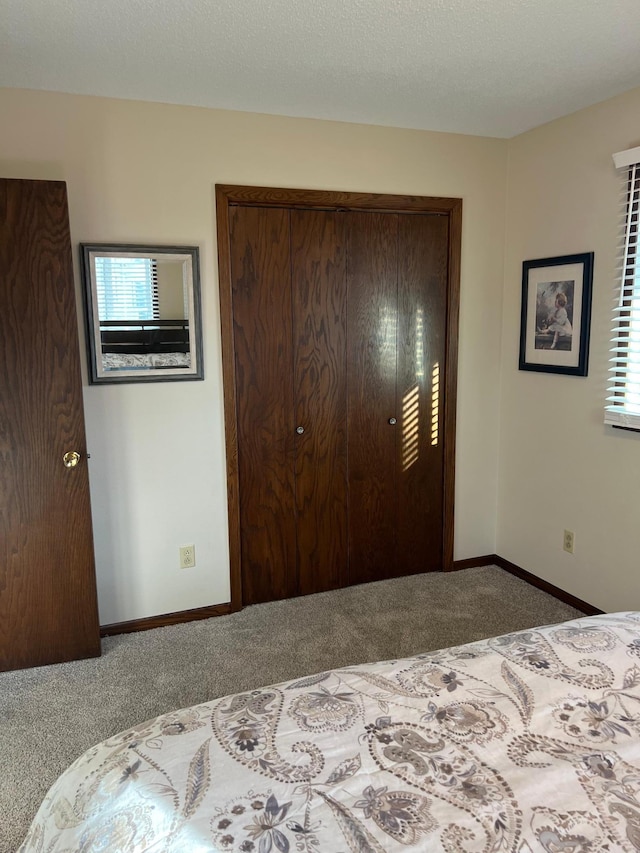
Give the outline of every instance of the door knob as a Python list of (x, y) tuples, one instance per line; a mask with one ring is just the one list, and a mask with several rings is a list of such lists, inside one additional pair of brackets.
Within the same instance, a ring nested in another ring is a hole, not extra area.
[(303, 426), (298, 426), (296, 429), (296, 433), (300, 435), (302, 435), (304, 432), (305, 431)]
[(68, 468), (73, 468), (77, 466), (81, 458), (79, 453), (75, 451), (69, 451), (64, 454), (63, 459), (64, 466)]
[(394, 425), (398, 422), (397, 421), (395, 417), (390, 417), (392, 418), (389, 418), (388, 422), (390, 425)]

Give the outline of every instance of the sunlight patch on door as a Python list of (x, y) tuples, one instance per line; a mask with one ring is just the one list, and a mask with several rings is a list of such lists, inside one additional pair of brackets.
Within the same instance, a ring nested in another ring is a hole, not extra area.
[(416, 332), (415, 336), (416, 346), (415, 358), (416, 370), (416, 380), (424, 379), (425, 373), (425, 340), (424, 342), (425, 333), (424, 314), (423, 309), (419, 307), (416, 314)]
[(431, 411), (431, 446), (438, 446), (439, 429), (438, 431), (439, 417), (440, 383), (440, 371), (439, 362), (436, 362), (433, 368), (432, 373)]
[(397, 353), (397, 333), (398, 315), (397, 308), (392, 305), (386, 304), (381, 309), (379, 317), (378, 328), (378, 355), (380, 362), (380, 368), (385, 378), (389, 380), (394, 380), (396, 375)]
[(402, 411), (402, 467), (403, 471), (407, 471), (419, 458), (419, 397), (420, 389), (419, 385), (415, 385), (403, 396)]

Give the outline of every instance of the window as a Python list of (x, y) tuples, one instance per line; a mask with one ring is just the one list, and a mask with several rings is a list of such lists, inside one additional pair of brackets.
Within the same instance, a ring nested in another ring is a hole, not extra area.
[(609, 388), (605, 413), (605, 423), (640, 430), (640, 259), (638, 255), (638, 231), (640, 192), (640, 147), (614, 155), (614, 161), (622, 176), (622, 189), (623, 219), (619, 253), (620, 263), (619, 272), (620, 276), (615, 300)]
[(95, 260), (96, 284), (99, 317), (104, 321), (129, 321), (159, 319), (158, 285), (156, 263), (152, 258), (102, 257), (97, 256)]

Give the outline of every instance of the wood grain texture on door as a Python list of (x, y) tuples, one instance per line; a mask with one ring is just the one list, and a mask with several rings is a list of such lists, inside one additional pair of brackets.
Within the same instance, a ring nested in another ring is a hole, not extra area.
[(398, 238), (398, 312), (397, 385), (398, 434), (397, 455), (397, 553), (394, 569), (397, 575), (440, 570), (443, 563), (444, 392), (448, 261), (448, 219), (440, 215), (406, 215), (399, 217)]
[(290, 597), (297, 594), (296, 541), (296, 512), (294, 492), (295, 417), (292, 377), (292, 302), (291, 291), (289, 213), (285, 209), (236, 206), (229, 210), (230, 250), (234, 328), (239, 480), (242, 485), (239, 496), (240, 511), (243, 603), (248, 604)]
[[(100, 655), (100, 646), (76, 308), (65, 183), (0, 179), (0, 557), (0, 670), (14, 669)], [(74, 468), (64, 467), (63, 455), (76, 450), (81, 459)]]
[[(452, 568), (457, 351), (462, 203), (460, 199), (221, 185), (216, 187), (226, 429), (232, 606), (416, 572)], [(259, 443), (243, 444), (263, 404), (267, 411), (278, 409)], [(238, 295), (260, 283), (267, 289), (237, 316)], [(266, 222), (278, 223), (269, 236), (252, 234), (252, 228), (267, 229)], [(247, 554), (256, 568), (246, 572)], [(250, 527), (258, 519), (256, 537)], [(260, 403), (263, 384), (266, 403)]]
[(397, 285), (398, 239), (398, 214), (349, 212), (344, 214), (347, 220), (347, 367), (348, 389), (349, 531), (349, 576), (351, 584), (386, 578), (394, 569), (396, 554), (396, 443), (398, 439), (398, 425), (389, 422), (400, 417), (396, 407), (396, 381), (398, 320)]
[(295, 484), (297, 519), (298, 594), (307, 594), (344, 586), (347, 582), (347, 412), (346, 357), (346, 284), (345, 219), (342, 214), (329, 211), (291, 210), (293, 314), (293, 380), (297, 426), (305, 431), (296, 437)]

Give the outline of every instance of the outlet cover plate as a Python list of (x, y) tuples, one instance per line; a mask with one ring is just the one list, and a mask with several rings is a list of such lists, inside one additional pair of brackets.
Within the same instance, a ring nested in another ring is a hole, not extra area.
[(180, 563), (180, 567), (183, 568), (195, 567), (195, 545), (187, 545), (179, 547)]
[(564, 529), (563, 548), (567, 553), (574, 554), (574, 532)]

